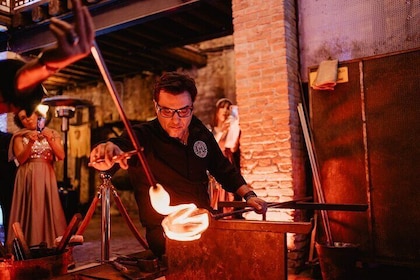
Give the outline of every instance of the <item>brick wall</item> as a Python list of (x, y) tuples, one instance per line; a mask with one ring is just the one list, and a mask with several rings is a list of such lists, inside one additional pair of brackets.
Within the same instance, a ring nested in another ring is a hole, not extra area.
[[(236, 84), (236, 96), (241, 116), (241, 126), (242, 171), (246, 179), (253, 187), (258, 195), (269, 201), (287, 201), (304, 194), (306, 189), (303, 165), (303, 148), (300, 135), (299, 121), (296, 109), (297, 105), (300, 101), (300, 95), (297, 76), (298, 70), (298, 57), (295, 10), (294, 1), (285, 1), (269, 0), (265, 1), (251, 0), (246, 1), (238, 0), (233, 0), (234, 33)], [(289, 255), (289, 267), (296, 267), (301, 264), (303, 249), (306, 244), (305, 238), (289, 234), (288, 246), (294, 253)], [(267, 220), (278, 220), (282, 221), (301, 220), (302, 216), (295, 211), (286, 210), (280, 211), (270, 210), (267, 216)]]

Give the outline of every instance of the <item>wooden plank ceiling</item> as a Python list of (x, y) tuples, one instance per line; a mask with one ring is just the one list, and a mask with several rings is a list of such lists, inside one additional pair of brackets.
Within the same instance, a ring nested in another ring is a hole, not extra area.
[[(85, 1), (93, 17), (96, 31), (96, 41), (104, 58), (109, 71), (114, 79), (136, 73), (154, 73), (159, 74), (163, 71), (175, 70), (180, 67), (202, 67), (206, 65), (206, 55), (192, 45), (203, 41), (233, 34), (231, 0), (141, 0), (135, 1), (111, 0)], [(0, 45), (3, 50), (11, 50), (26, 56), (37, 55), (42, 48), (52, 44), (54, 40), (48, 28), (49, 18), (37, 22), (33, 21), (35, 9), (41, 9), (46, 6), (32, 6), (27, 9), (11, 15), (11, 26), (5, 35), (0, 36)], [(61, 70), (56, 74), (45, 81), (44, 85), (51, 95), (59, 94), (64, 89), (96, 83), (103, 80), (92, 56), (88, 57)], [(66, 6), (61, 13), (55, 16), (69, 21), (73, 20), (71, 11)]]

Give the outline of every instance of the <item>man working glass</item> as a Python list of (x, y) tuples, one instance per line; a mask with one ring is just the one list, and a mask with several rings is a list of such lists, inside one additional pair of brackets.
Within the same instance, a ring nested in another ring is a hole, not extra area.
[[(153, 96), (157, 118), (146, 123), (133, 126), (133, 131), (143, 149), (144, 154), (151, 171), (159, 184), (163, 186), (170, 196), (171, 205), (193, 203), (199, 208), (203, 208), (211, 211), (208, 190), (208, 178), (207, 171), (215, 177), (227, 191), (236, 193), (245, 199), (248, 205), (252, 206), (259, 213), (264, 213), (266, 209), (266, 202), (257, 197), (241, 175), (223, 154), (213, 135), (199, 119), (192, 114), (193, 106), (197, 93), (197, 89), (194, 80), (187, 76), (176, 72), (170, 72), (163, 75), (155, 85)], [(110, 169), (116, 161), (122, 169), (127, 169), (134, 192), (139, 210), (140, 221), (146, 229), (146, 238), (152, 251), (157, 257), (161, 257), (165, 252), (165, 240), (161, 223), (164, 217), (158, 213), (152, 207), (149, 194), (150, 185), (143, 167), (136, 157), (129, 159), (115, 157), (134, 148), (128, 134), (125, 131), (121, 137), (109, 139), (106, 143), (99, 144), (91, 151), (90, 162), (96, 169), (104, 171)]]

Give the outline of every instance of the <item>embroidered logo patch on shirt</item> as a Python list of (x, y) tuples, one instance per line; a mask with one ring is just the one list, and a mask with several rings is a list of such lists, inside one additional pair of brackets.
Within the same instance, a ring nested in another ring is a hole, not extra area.
[(202, 141), (196, 141), (193, 146), (194, 151), (197, 156), (201, 158), (205, 158), (207, 156), (208, 150), (206, 144)]

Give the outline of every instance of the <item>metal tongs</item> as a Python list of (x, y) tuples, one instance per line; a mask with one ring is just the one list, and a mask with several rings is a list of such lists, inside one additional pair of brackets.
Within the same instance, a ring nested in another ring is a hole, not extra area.
[(141, 271), (146, 272), (159, 272), (160, 268), (158, 258), (154, 257), (143, 258), (133, 257), (124, 256), (120, 256), (116, 258), (115, 262), (116, 262), (123, 265), (129, 265), (138, 267)]

